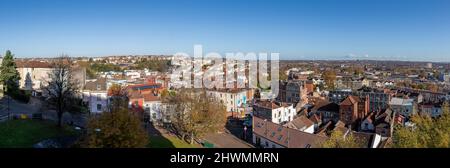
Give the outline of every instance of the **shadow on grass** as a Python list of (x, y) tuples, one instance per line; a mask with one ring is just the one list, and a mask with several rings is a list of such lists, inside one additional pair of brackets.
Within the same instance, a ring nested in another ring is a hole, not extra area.
[(163, 136), (161, 132), (157, 129), (155, 127), (153, 124), (147, 124), (147, 128), (149, 133), (149, 141), (150, 141), (147, 147), (154, 148), (175, 148), (175, 145), (170, 140)]
[(67, 137), (76, 136), (76, 132), (68, 127), (58, 128), (55, 123), (50, 121), (30, 120), (11, 120), (4, 122), (0, 123), (0, 148), (32, 148), (34, 144), (46, 139)]

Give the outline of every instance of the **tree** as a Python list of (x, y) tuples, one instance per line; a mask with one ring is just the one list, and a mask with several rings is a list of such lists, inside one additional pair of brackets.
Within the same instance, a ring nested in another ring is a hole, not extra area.
[(115, 111), (115, 109), (123, 108), (127, 108), (128, 104), (128, 99), (126, 90), (120, 85), (118, 84), (113, 84), (108, 90), (108, 96), (110, 97), (110, 101), (109, 110), (111, 111)]
[(62, 117), (64, 112), (73, 105), (73, 100), (76, 100), (76, 94), (78, 89), (77, 86), (77, 82), (73, 77), (71, 65), (73, 64), (70, 58), (64, 55), (63, 55), (58, 58), (52, 63), (52, 70), (48, 73), (49, 79), (47, 86), (44, 89), (48, 95), (48, 100), (47, 102), (56, 107), (57, 114), (58, 120), (58, 126), (61, 127), (62, 125)]
[(354, 137), (352, 133), (348, 133), (346, 136), (342, 131), (333, 131), (329, 139), (328, 139), (320, 144), (319, 146), (323, 148), (358, 148), (362, 146), (358, 139)]
[(162, 60), (152, 59), (148, 59), (144, 58), (146, 59), (142, 59), (136, 62), (136, 64), (135, 68), (138, 69), (144, 69), (146, 68), (153, 71), (166, 72), (169, 70), (171, 63), (171, 61), (169, 60)]
[(143, 128), (142, 123), (139, 118), (131, 113), (125, 108), (119, 108), (109, 113), (107, 112), (102, 114), (96, 118), (91, 118), (88, 123), (87, 128), (87, 133), (83, 138), (80, 143), (81, 147), (90, 148), (143, 148), (149, 143), (147, 131)]
[(410, 127), (397, 126), (394, 135), (394, 147), (403, 148), (450, 148), (450, 116), (449, 107), (448, 103), (444, 103), (442, 107), (443, 113), (441, 117), (434, 119), (427, 115), (417, 115), (413, 116), (411, 120), (414, 124), (414, 126)]
[(2, 61), (2, 64), (0, 68), (0, 80), (3, 84), (3, 85), (6, 89), (7, 94), (11, 96), (13, 94), (18, 93), (19, 89), (18, 81), (21, 79), (19, 73), (16, 68), (17, 68), (13, 58), (14, 56), (9, 49), (8, 51), (7, 49), (5, 56)]
[(429, 83), (428, 85), (427, 83), (427, 90), (429, 90), (433, 92), (438, 92), (439, 90), (439, 86), (438, 85), (433, 83)]
[(323, 77), (326, 85), (328, 89), (333, 89), (335, 88), (336, 72), (332, 71), (326, 71), (323, 73)]
[(219, 131), (223, 129), (225, 125), (226, 121), (226, 110), (224, 105), (206, 94), (206, 91), (202, 90), (200, 91), (186, 90), (188, 89), (179, 91), (175, 94), (169, 95), (168, 102), (172, 104), (173, 110), (171, 119), (174, 127), (184, 140), (186, 136), (190, 136), (190, 143), (193, 143), (194, 138), (202, 138), (205, 134)]

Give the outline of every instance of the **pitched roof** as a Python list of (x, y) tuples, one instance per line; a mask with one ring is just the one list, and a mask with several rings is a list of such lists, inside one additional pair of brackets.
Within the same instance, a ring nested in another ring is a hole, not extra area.
[(253, 117), (253, 126), (254, 124), (253, 131), (254, 133), (282, 146), (289, 148), (303, 148), (318, 147), (319, 144), (329, 138), (325, 137), (327, 136), (323, 136), (311, 134), (294, 129), (285, 127), (257, 117)]
[(51, 64), (47, 63), (49, 62), (37, 61), (24, 61), (16, 60), (18, 61), (14, 61), (16, 62), (16, 66), (19, 68), (51, 68)]
[(100, 78), (98, 79), (97, 79), (93, 81), (87, 81), (84, 88), (85, 90), (96, 91), (106, 91), (107, 89), (106, 79), (104, 78)]
[(315, 114), (314, 114), (309, 117), (310, 122), (311, 120), (312, 122), (317, 124), (321, 122), (320, 116), (319, 116)]
[(353, 105), (357, 103), (361, 102), (361, 99), (358, 97), (350, 95), (351, 96), (349, 96), (340, 103), (340, 105)]
[(311, 111), (315, 112), (318, 111), (326, 111), (339, 112), (339, 105), (335, 103), (330, 102), (325, 100), (320, 100), (312, 109)]
[(325, 125), (322, 126), (315, 132), (316, 134), (326, 136), (327, 134), (327, 130), (329, 130), (332, 125), (332, 121), (328, 121)]
[(279, 102), (264, 100), (260, 100), (256, 102), (255, 101), (255, 105), (262, 108), (271, 109), (276, 109), (282, 107), (288, 107), (293, 104), (291, 104), (283, 102)]
[(314, 125), (314, 123), (305, 116), (302, 115), (302, 116), (296, 118), (290, 122), (285, 125), (290, 128), (297, 129), (307, 128)]

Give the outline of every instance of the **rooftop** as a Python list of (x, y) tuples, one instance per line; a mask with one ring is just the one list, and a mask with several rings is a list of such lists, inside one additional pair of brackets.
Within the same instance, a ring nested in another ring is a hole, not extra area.
[(282, 146), (289, 148), (310, 148), (319, 147), (320, 143), (328, 139), (326, 136), (317, 135), (304, 132), (294, 129), (282, 126), (262, 119), (257, 117), (253, 117), (254, 126), (253, 129), (254, 133), (265, 138)]

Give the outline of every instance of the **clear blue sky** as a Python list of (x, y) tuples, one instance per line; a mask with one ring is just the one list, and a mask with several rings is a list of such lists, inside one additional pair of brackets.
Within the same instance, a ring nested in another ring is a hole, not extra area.
[(173, 54), (177, 52), (192, 52), (194, 43), (204, 45), (205, 52), (214, 51), (223, 53), (228, 52), (279, 52), (282, 59), (334, 59), (357, 58), (419, 60), (450, 61), (450, 0), (295, 0), (289, 1), (239, 0), (157, 0), (153, 1), (123, 0), (0, 0), (0, 50), (2, 54), (9, 48), (18, 57), (52, 57), (64, 53), (74, 56), (95, 56), (129, 54)]

